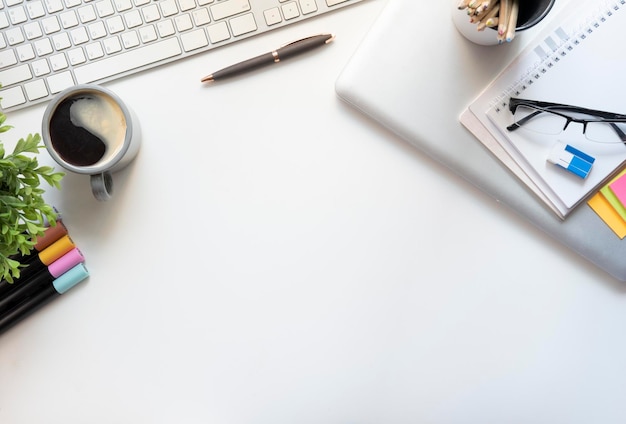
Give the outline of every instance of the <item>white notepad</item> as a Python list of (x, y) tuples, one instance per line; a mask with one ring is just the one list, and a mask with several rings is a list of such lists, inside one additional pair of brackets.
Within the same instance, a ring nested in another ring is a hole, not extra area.
[[(335, 89), (341, 99), (402, 137), (416, 147), (520, 214), (542, 230), (618, 279), (626, 282), (626, 240), (622, 240), (585, 204), (580, 205), (562, 221), (543, 199), (543, 193), (535, 187), (506, 152), (475, 117), (471, 134), (459, 121), (461, 114), (473, 116), (468, 107), (508, 64), (520, 54), (523, 46), (543, 32), (548, 33), (556, 27), (552, 22), (560, 22), (563, 0), (556, 7), (542, 27), (522, 33), (509, 45), (484, 47), (473, 44), (458, 33), (451, 19), (451, 2), (430, 3), (428, 20), (416, 20), (416, 16), (423, 16), (423, 2), (412, 0), (389, 0), (388, 4), (338, 78)], [(584, 0), (569, 0), (577, 4), (597, 3)], [(473, 133), (481, 135), (482, 144), (474, 137)], [(616, 46), (624, 41), (622, 37), (614, 41)], [(626, 60), (617, 49), (620, 60)]]

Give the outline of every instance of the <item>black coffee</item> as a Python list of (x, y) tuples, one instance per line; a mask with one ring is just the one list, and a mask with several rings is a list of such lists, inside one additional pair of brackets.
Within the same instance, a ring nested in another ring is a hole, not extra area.
[(97, 163), (123, 143), (126, 131), (126, 123), (122, 112), (118, 105), (110, 99), (97, 94), (83, 93), (64, 100), (57, 106), (50, 120), (49, 128), (51, 144), (60, 157), (65, 161), (76, 166), (89, 166)]

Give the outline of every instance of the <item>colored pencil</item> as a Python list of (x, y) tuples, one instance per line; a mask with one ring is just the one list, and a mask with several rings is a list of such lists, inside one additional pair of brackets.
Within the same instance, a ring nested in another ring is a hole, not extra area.
[(482, 31), (488, 27), (496, 29), (496, 36), (499, 43), (507, 42), (511, 42), (515, 36), (517, 24), (517, 20), (519, 16), (519, 0), (461, 0), (458, 5), (458, 10), (465, 10), (469, 16), (470, 22), (476, 24), (477, 30)]

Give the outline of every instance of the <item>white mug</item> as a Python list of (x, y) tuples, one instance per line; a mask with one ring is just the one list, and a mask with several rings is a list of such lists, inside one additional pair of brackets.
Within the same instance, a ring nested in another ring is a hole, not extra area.
[(112, 173), (126, 167), (137, 155), (141, 141), (140, 127), (136, 116), (118, 96), (109, 90), (99, 86), (87, 84), (73, 86), (59, 93), (48, 105), (44, 113), (42, 128), (42, 137), (47, 150), (55, 161), (64, 168), (75, 173), (90, 175), (92, 191), (97, 200), (107, 200), (111, 198), (113, 191)]

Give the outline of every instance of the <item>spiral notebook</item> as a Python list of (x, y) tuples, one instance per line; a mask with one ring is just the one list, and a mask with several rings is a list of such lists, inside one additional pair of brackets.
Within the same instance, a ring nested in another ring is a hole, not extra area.
[[(523, 32), (510, 44), (486, 47), (472, 44), (455, 29), (450, 13), (457, 0), (430, 3), (429, 18), (416, 24), (415, 16), (423, 16), (423, 2), (412, 0), (388, 0), (387, 5), (337, 79), (336, 92), (343, 101), (392, 131), (424, 153), (496, 199), (493, 206), (505, 205), (544, 232), (619, 280), (626, 281), (626, 240), (621, 240), (589, 206), (582, 204), (567, 213), (567, 219), (561, 219), (549, 200), (484, 126), (488, 125), (498, 135), (497, 129), (486, 113), (491, 106), (491, 101), (512, 85), (523, 72), (518, 73), (509, 65), (545, 41), (546, 37), (553, 37), (561, 46), (564, 42), (558, 34), (567, 29), (569, 10), (577, 12), (582, 26), (593, 21), (590, 10), (598, 10), (601, 5), (614, 14), (626, 15), (619, 0), (558, 0), (548, 18), (538, 27)], [(625, 17), (616, 17), (613, 21), (609, 19), (591, 24), (592, 28), (604, 25), (614, 34), (626, 34)], [(618, 35), (610, 47), (615, 49), (616, 61), (626, 61), (619, 46), (624, 38)], [(553, 71), (566, 74), (563, 79), (572, 81), (578, 70), (558, 71), (558, 67), (569, 68), (559, 62)], [(590, 98), (603, 108), (608, 109), (612, 106), (595, 95)], [(487, 99), (483, 107), (478, 107), (477, 99)], [(521, 258), (519, 266), (534, 266)], [(494, 79), (509, 84), (501, 86), (492, 84)], [(612, 110), (616, 112), (626, 109), (625, 103)], [(614, 91), (620, 94), (622, 83), (617, 83)], [(477, 110), (476, 114), (468, 108), (470, 104)]]
[[(520, 54), (468, 108), (503, 149), (500, 154), (509, 155), (507, 162), (514, 162), (516, 173), (525, 176), (559, 217), (564, 218), (590, 194), (594, 192), (626, 162), (626, 145), (622, 143), (593, 143), (584, 137), (582, 124), (571, 123), (567, 130), (557, 135), (532, 133), (521, 129), (511, 132), (506, 129), (513, 121), (513, 116), (508, 107), (510, 97), (564, 104), (622, 114), (626, 114), (626, 104), (620, 91), (626, 71), (626, 60), (615, 50), (616, 43), (620, 43), (626, 33), (626, 0), (595, 0), (576, 7), (546, 36)], [(568, 161), (584, 158), (585, 173), (567, 172)], [(465, 114), (460, 121), (465, 124), (468, 120)], [(555, 161), (555, 155), (560, 155), (561, 161)]]

